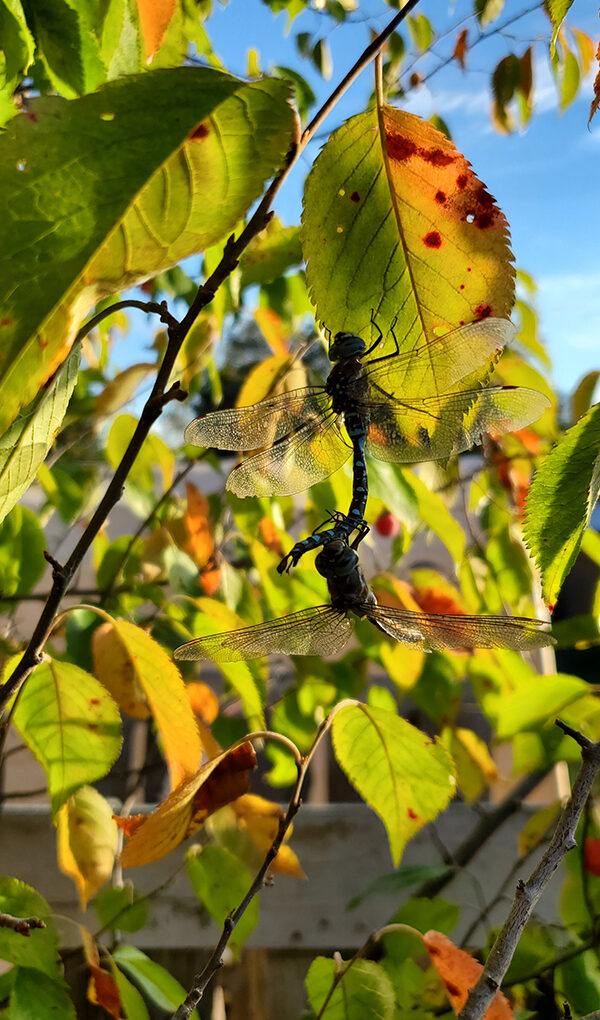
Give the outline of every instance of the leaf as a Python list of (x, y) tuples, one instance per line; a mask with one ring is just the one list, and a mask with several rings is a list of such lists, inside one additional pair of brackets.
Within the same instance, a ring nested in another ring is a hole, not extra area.
[(505, 691), (497, 704), (496, 735), (501, 739), (507, 739), (518, 733), (553, 722), (555, 717), (565, 708), (589, 693), (589, 685), (584, 681), (576, 677), (561, 673), (553, 675), (535, 676), (517, 681), (515, 689), (510, 693)]
[(173, 788), (185, 777), (195, 773), (201, 759), (202, 747), (195, 719), (179, 671), (161, 646), (145, 631), (126, 621), (116, 620), (103, 624), (93, 632), (92, 643), (95, 673), (123, 710), (137, 718), (153, 717), (161, 736)]
[(482, 794), (483, 790), (499, 777), (496, 765), (490, 754), (486, 743), (471, 730), (460, 727), (447, 727), (442, 731), (441, 740), (451, 756), (455, 764), (457, 776), (457, 784), (467, 803), (472, 803)]
[(575, 55), (567, 46), (565, 39), (561, 35), (562, 58), (554, 66), (555, 76), (557, 80), (559, 93), (559, 109), (563, 112), (574, 100), (578, 93), (581, 75), (578, 61)]
[[(253, 794), (245, 794), (231, 803), (231, 808), (235, 815), (239, 828), (248, 838), (258, 851), (258, 855), (253, 855), (258, 868), (277, 835), (280, 822), (285, 813), (279, 805)], [(285, 874), (302, 879), (306, 878), (297, 856), (286, 843), (293, 831), (290, 825), (284, 838), (284, 842), (275, 858), (269, 867), (269, 874)]]
[(87, 5), (78, 3), (74, 0), (37, 0), (32, 4), (27, 4), (29, 26), (35, 38), (37, 55), (54, 89), (67, 98), (71, 99), (97, 88), (105, 79), (106, 71), (100, 54), (98, 42), (91, 30), (88, 14)]
[[(186, 992), (176, 979), (159, 964), (152, 960), (141, 951), (130, 945), (122, 944), (112, 953), (112, 958), (120, 969), (124, 970), (139, 986), (147, 997), (163, 1010), (170, 1010), (175, 1009), (185, 1000)], [(194, 1010), (190, 1015), (190, 1020), (198, 1020), (198, 1013)]]
[(356, 789), (382, 820), (387, 832), (394, 866), (398, 864), (406, 844), (426, 823), (436, 817), (447, 805), (455, 791), (452, 761), (445, 749), (431, 740), (405, 720), (384, 710), (359, 705), (345, 707), (335, 714), (332, 725), (333, 744), (337, 760)]
[(518, 835), (518, 848), (519, 856), (526, 855), (539, 844), (549, 827), (553, 825), (561, 810), (560, 800), (536, 810), (534, 814), (530, 816)]
[(71, 663), (50, 659), (37, 666), (22, 688), (12, 720), (22, 738), (46, 771), (53, 815), (81, 787), (105, 776), (118, 756), (121, 745), (121, 722), (117, 707), (107, 690), (92, 676)]
[(112, 809), (103, 796), (91, 786), (83, 786), (59, 810), (57, 816), (57, 834), (58, 864), (61, 871), (73, 879), (77, 888), (82, 908), (86, 907), (88, 901), (111, 876), (118, 845), (117, 828), (112, 816)]
[[(454, 1011), (458, 1014), (466, 1002), (469, 990), (476, 984), (484, 967), (467, 953), (457, 947), (441, 932), (430, 930), (422, 937), (432, 963), (442, 980)], [(514, 1016), (507, 998), (499, 991), (484, 1015), (484, 1020), (514, 1020)]]
[[(103, 297), (152, 276), (226, 235), (238, 222), (287, 152), (293, 116), (287, 101), (288, 86), (278, 78), (247, 84), (208, 68), (179, 67), (113, 81), (91, 95), (68, 103), (54, 96), (31, 100), (31, 116), (13, 117), (0, 138), (0, 281), (0, 350), (3, 356), (0, 378), (0, 435), (65, 359), (84, 315)], [(29, 271), (32, 264), (40, 268), (32, 291)]]
[(525, 542), (542, 574), (542, 588), (544, 600), (551, 606), (555, 603), (558, 593), (578, 554), (584, 532), (588, 526), (600, 491), (600, 404), (595, 404), (559, 441), (537, 471), (531, 485), (525, 508), (524, 535)]
[(456, 39), (452, 57), (458, 61), (463, 71), (466, 69), (466, 54), (468, 47), (468, 28), (464, 28), (459, 33)]
[(212, 724), (218, 716), (219, 706), (219, 702), (217, 697), (213, 690), (206, 684), (202, 682), (188, 682), (185, 687), (190, 706), (195, 715), (200, 717), (203, 722), (208, 725)]
[(574, 0), (547, 0), (544, 4), (544, 9), (550, 18), (553, 28), (550, 50), (551, 56), (554, 56), (555, 50), (556, 40), (563, 21)]
[(352, 910), (359, 906), (364, 900), (373, 895), (385, 895), (388, 899), (399, 894), (412, 886), (419, 885), (428, 880), (437, 878), (446, 873), (448, 867), (444, 865), (405, 865), (391, 873), (380, 876), (376, 879), (362, 892), (352, 898), (348, 903), (346, 910)]
[(29, 508), (22, 506), (15, 506), (0, 525), (0, 600), (2, 595), (11, 596), (24, 594), (30, 591), (46, 570), (46, 562), (44, 558), (45, 538), (35, 513)]
[(446, 547), (455, 562), (460, 562), (464, 556), (466, 539), (465, 534), (459, 523), (455, 520), (441, 496), (430, 489), (425, 484), (414, 472), (407, 468), (402, 468), (400, 471), (404, 480), (413, 491), (417, 500), (418, 515), (421, 521), (436, 534)]
[[(201, 848), (193, 848), (186, 853), (186, 870), (195, 894), (216, 922), (221, 927), (228, 916), (237, 908), (250, 888), (252, 881), (252, 875), (239, 859), (223, 847), (208, 845)], [(258, 923), (259, 902), (256, 896), (249, 904), (234, 929), (229, 944), (237, 958), (243, 945)]]
[(183, 517), (169, 523), (169, 529), (177, 546), (192, 559), (199, 570), (203, 570), (214, 556), (215, 547), (211, 524), (209, 518), (209, 504), (207, 498), (190, 482), (186, 484), (187, 498), (187, 509)]
[[(346, 966), (343, 962), (339, 963), (335, 960), (319, 956), (312, 962), (305, 981), (309, 1001), (314, 1013), (324, 1020), (363, 1020), (367, 1017), (371, 1020), (393, 1020), (395, 998), (393, 986), (383, 967), (373, 961), (357, 960), (345, 972), (341, 981), (334, 987), (334, 983), (339, 976), (340, 968)], [(325, 1005), (332, 988), (333, 992)]]
[(49, 1020), (59, 1016), (63, 1020), (76, 1020), (76, 1012), (64, 979), (53, 979), (40, 971), (21, 966), (17, 970), (10, 998), (10, 1020)]
[[(600, 104), (600, 67), (593, 82), (593, 97), (590, 106), (590, 110), (588, 118), (588, 129), (595, 114)], [(600, 42), (596, 52), (596, 60), (600, 63)]]
[(51, 383), (29, 406), (24, 409), (0, 439), (0, 522), (28, 489), (52, 445), (62, 423), (77, 377), (80, 359), (80, 345), (76, 344)]
[(4, 55), (3, 80), (2, 87), (7, 91), (12, 91), (19, 83), (33, 60), (35, 48), (35, 41), (28, 27), (22, 5), (20, 0), (0, 0), (0, 49)]
[(85, 927), (80, 926), (80, 930), (85, 957), (90, 971), (90, 977), (87, 992), (87, 998), (90, 1003), (100, 1006), (116, 1020), (121, 1020), (121, 1000), (118, 985), (113, 974), (101, 967), (98, 949), (94, 939)]
[(153, 813), (125, 819), (116, 818), (117, 823), (130, 838), (121, 855), (122, 867), (132, 867), (150, 863), (163, 857), (176, 847), (185, 839), (199, 829), (209, 815), (231, 801), (247, 792), (249, 770), (255, 767), (256, 757), (251, 744), (245, 744), (231, 751), (224, 751), (201, 766), (196, 775), (184, 779), (179, 785)]
[(301, 265), (303, 259), (299, 227), (284, 228), (278, 220), (272, 219), (268, 225), (247, 247), (240, 260), (241, 277), (240, 290), (254, 284), (267, 284), (278, 278), (290, 267)]
[(600, 371), (596, 370), (589, 372), (580, 380), (571, 397), (571, 412), (573, 421), (576, 422), (589, 410), (596, 386), (600, 377)]
[(139, 385), (151, 372), (156, 371), (156, 365), (151, 363), (140, 363), (129, 366), (108, 382), (104, 389), (96, 398), (94, 406), (94, 413), (96, 417), (104, 417), (112, 414), (133, 398)]
[(407, 21), (408, 28), (414, 44), (417, 49), (423, 52), (429, 49), (432, 44), (434, 37), (433, 29), (429, 20), (425, 15), (420, 14), (416, 16), (408, 16)]
[[(129, 482), (133, 482), (152, 493), (155, 485), (155, 474), (157, 467), (161, 470), (165, 488), (171, 484), (175, 457), (173, 451), (158, 435), (151, 433), (144, 441), (127, 476)], [(106, 442), (106, 457), (112, 468), (116, 469), (122, 459), (137, 426), (139, 420), (132, 415), (122, 414), (113, 422)]]
[(500, 16), (504, 7), (505, 0), (475, 0), (475, 9), (479, 23), (484, 28)]
[(150, 63), (153, 56), (158, 51), (164, 40), (168, 28), (176, 9), (176, 0), (136, 0), (145, 47), (146, 62)]
[(149, 901), (146, 896), (136, 896), (133, 886), (129, 881), (120, 886), (108, 886), (102, 889), (94, 899), (94, 906), (101, 926), (133, 933), (144, 927), (148, 921), (150, 912)]
[[(301, 236), (307, 267), (307, 283), (319, 320), (335, 331), (348, 330), (374, 342), (377, 334), (371, 323), (372, 312), (384, 335), (398, 315), (395, 331), (401, 351), (408, 351), (473, 320), (508, 316), (513, 301), (514, 277), (506, 219), (466, 160), (444, 134), (416, 116), (385, 106), (379, 123), (374, 110), (352, 118), (329, 138), (306, 180)], [(489, 358), (482, 353), (482, 364)]]
[(34, 929), (26, 939), (20, 934), (7, 928), (0, 928), (0, 959), (24, 968), (32, 968), (54, 979), (60, 979), (62, 971), (59, 955), (59, 941), (49, 905), (42, 896), (27, 884), (14, 878), (0, 876), (0, 911), (19, 917), (35, 917), (44, 921), (46, 927), (42, 929)]
[[(111, 958), (111, 970), (116, 983), (122, 1005), (123, 1005), (128, 1020), (150, 1020), (149, 1014), (142, 997), (137, 989), (125, 976), (114, 963)], [(194, 1011), (193, 1016), (197, 1016)]]

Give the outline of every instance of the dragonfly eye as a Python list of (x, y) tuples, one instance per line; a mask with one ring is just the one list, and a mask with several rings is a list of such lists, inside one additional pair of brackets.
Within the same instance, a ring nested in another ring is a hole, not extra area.
[(337, 332), (329, 348), (329, 357), (331, 361), (335, 361), (354, 356), (360, 356), (366, 352), (366, 344), (360, 337), (352, 333), (346, 332)]
[(349, 547), (346, 542), (339, 540), (334, 540), (324, 546), (316, 558), (315, 565), (318, 572), (323, 576), (327, 578), (346, 576), (355, 570), (359, 562), (357, 552)]

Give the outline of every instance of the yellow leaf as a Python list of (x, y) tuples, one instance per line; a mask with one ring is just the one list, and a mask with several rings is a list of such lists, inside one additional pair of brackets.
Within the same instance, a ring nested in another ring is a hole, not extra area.
[[(477, 982), (484, 967), (467, 953), (457, 947), (443, 934), (431, 929), (422, 937), (433, 965), (442, 979), (452, 1006), (457, 1015), (465, 1004), (469, 991)], [(507, 999), (502, 992), (498, 992), (484, 1016), (484, 1020), (514, 1020), (514, 1015)]]
[[(263, 859), (277, 835), (280, 820), (285, 815), (280, 806), (256, 795), (247, 794), (230, 803), (237, 817), (239, 825), (259, 850)], [(300, 878), (307, 878), (296, 855), (288, 846), (283, 845), (269, 868), (270, 873), (288, 874)], [(286, 841), (292, 835), (291, 825), (286, 834)]]
[(530, 852), (541, 840), (546, 832), (556, 819), (561, 809), (561, 804), (559, 800), (553, 803), (545, 806), (534, 813), (528, 820), (518, 836), (518, 851), (520, 856), (523, 856)]
[(201, 758), (202, 748), (197, 726), (180, 673), (164, 650), (144, 630), (125, 621), (114, 621), (100, 626), (93, 634), (92, 647), (96, 677), (107, 687), (123, 711), (138, 718), (145, 718), (152, 714), (162, 738), (173, 790), (184, 777), (196, 773)]
[(144, 39), (146, 62), (149, 63), (162, 44), (176, 9), (176, 0), (137, 0), (138, 11), (142, 33)]
[(242, 795), (247, 790), (249, 770), (255, 767), (256, 757), (252, 745), (247, 743), (231, 751), (227, 750), (204, 764), (195, 775), (184, 779), (152, 814), (131, 819), (115, 819), (119, 825), (129, 836), (129, 840), (121, 856), (122, 867), (140, 866), (161, 859), (174, 849), (185, 839), (198, 830), (210, 814)]
[(209, 725), (217, 718), (219, 705), (218, 699), (212, 688), (203, 682), (198, 681), (186, 683), (186, 692), (193, 712), (200, 717), (203, 722)]
[(141, 363), (130, 366), (121, 372), (107, 384), (103, 391), (97, 396), (94, 406), (94, 413), (96, 417), (109, 415), (118, 410), (132, 398), (140, 384), (150, 372), (156, 371), (156, 364)]
[(497, 769), (485, 742), (471, 730), (459, 727), (448, 727), (442, 731), (441, 739), (452, 757), (456, 766), (458, 786), (467, 802), (471, 803), (478, 798), (486, 786), (497, 778)]
[(92, 787), (84, 786), (73, 795), (60, 809), (57, 815), (57, 841), (58, 865), (62, 872), (72, 878), (77, 888), (81, 904), (84, 909), (88, 901), (111, 876), (117, 849), (117, 828), (112, 817), (112, 811), (106, 800)]
[(289, 354), (277, 354), (256, 365), (250, 372), (239, 393), (236, 402), (236, 406), (243, 407), (251, 405), (274, 393), (287, 392), (294, 385), (302, 386), (306, 384), (303, 369), (295, 370), (291, 374), (292, 359)]
[(264, 336), (275, 355), (289, 359), (288, 349), (286, 343), (286, 329), (280, 316), (270, 308), (257, 308), (255, 311), (255, 318)]

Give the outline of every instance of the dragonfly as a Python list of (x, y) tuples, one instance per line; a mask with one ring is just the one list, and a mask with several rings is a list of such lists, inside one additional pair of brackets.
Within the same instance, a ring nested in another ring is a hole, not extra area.
[(341, 652), (351, 638), (354, 627), (353, 618), (366, 619), (382, 632), (400, 642), (425, 651), (482, 648), (529, 650), (555, 643), (545, 621), (521, 617), (422, 613), (378, 604), (364, 577), (356, 549), (360, 535), (350, 544), (342, 539), (335, 539), (323, 546), (315, 561), (316, 570), (326, 578), (331, 602), (256, 625), (192, 640), (175, 649), (174, 658), (178, 660), (212, 660), (218, 663), (251, 659), (277, 653), (292, 655), (333, 655)]
[(349, 332), (337, 332), (328, 345), (332, 367), (324, 385), (306, 387), (268, 397), (254, 405), (211, 412), (192, 421), (185, 430), (186, 443), (232, 451), (261, 451), (239, 463), (230, 474), (225, 487), (240, 497), (296, 494), (329, 476), (353, 455), (353, 493), (349, 511), (330, 528), (325, 527), (297, 544), (278, 566), (281, 573), (310, 549), (347, 538), (355, 528), (363, 523), (368, 494), (366, 453), (380, 460), (402, 463), (444, 460), (477, 444), (485, 432), (500, 434), (524, 427), (538, 418), (549, 403), (545, 396), (528, 388), (501, 385), (458, 389), (452, 388), (487, 363), (491, 367), (506, 343), (514, 336), (515, 328), (511, 321), (492, 317), (463, 325), (402, 355), (392, 324), (390, 332), (396, 349), (383, 355), (377, 354), (384, 338), (372, 315), (377, 337), (369, 348), (363, 339)]

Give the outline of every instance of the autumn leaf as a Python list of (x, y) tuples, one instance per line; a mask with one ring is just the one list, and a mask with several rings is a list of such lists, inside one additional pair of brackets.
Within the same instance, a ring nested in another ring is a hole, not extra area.
[(85, 958), (90, 971), (90, 976), (87, 993), (88, 1002), (100, 1006), (116, 1020), (122, 1020), (122, 1006), (120, 994), (113, 974), (103, 969), (100, 965), (100, 960), (97, 946), (90, 932), (81, 925), (80, 930)]
[(117, 830), (110, 806), (97, 790), (90, 786), (84, 786), (61, 807), (57, 816), (57, 838), (58, 864), (61, 871), (73, 879), (77, 888), (81, 904), (84, 910), (88, 901), (111, 876), (117, 849)]
[[(246, 794), (233, 801), (230, 806), (235, 814), (240, 828), (249, 838), (258, 850), (260, 860), (264, 859), (278, 832), (279, 824), (285, 813), (280, 806), (257, 795)], [(286, 844), (292, 834), (291, 825), (286, 832), (284, 843), (269, 868), (269, 873), (279, 873), (301, 878), (307, 878), (296, 855)]]
[(199, 570), (203, 570), (212, 558), (214, 554), (214, 540), (209, 518), (209, 504), (207, 499), (193, 484), (188, 482), (186, 486), (187, 496), (187, 508), (184, 516), (180, 520), (171, 522), (169, 528), (175, 542), (182, 551), (189, 555)]
[[(441, 932), (430, 930), (422, 937), (432, 963), (443, 981), (453, 1009), (457, 1015), (465, 1004), (469, 991), (477, 982), (484, 967), (467, 953), (457, 947)], [(514, 1020), (514, 1015), (507, 998), (499, 991), (484, 1016), (484, 1020)]]
[(270, 550), (279, 556), (283, 556), (283, 546), (278, 533), (270, 517), (264, 516), (259, 522), (259, 531), (262, 543)]
[(463, 71), (466, 69), (466, 62), (465, 60), (467, 48), (468, 29), (464, 27), (458, 35), (455, 44), (452, 57), (458, 61)]
[(142, 629), (126, 621), (115, 620), (103, 624), (93, 632), (92, 649), (96, 676), (111, 693), (123, 711), (137, 718), (153, 716), (163, 741), (164, 751), (171, 777), (172, 788), (175, 788), (183, 777), (195, 774), (201, 758), (202, 749), (199, 734), (180, 673), (162, 647)]
[[(588, 119), (588, 128), (600, 104), (600, 68), (596, 75), (593, 85), (594, 98), (592, 100), (590, 107), (590, 111)], [(596, 59), (600, 64), (600, 41), (596, 53)]]
[(176, 9), (176, 0), (136, 0), (142, 33), (144, 39), (146, 62), (149, 63), (164, 41), (169, 25)]
[(203, 722), (209, 725), (217, 718), (219, 706), (218, 698), (212, 689), (205, 683), (199, 681), (186, 683), (186, 692), (193, 712), (200, 717)]
[(247, 792), (249, 781), (249, 771), (257, 765), (255, 753), (251, 743), (246, 743), (231, 750), (227, 750), (204, 764), (194, 776), (187, 777), (152, 814), (123, 819), (115, 817), (116, 822), (129, 838), (121, 857), (122, 867), (132, 867), (150, 863), (162, 858), (200, 828), (209, 815)]

